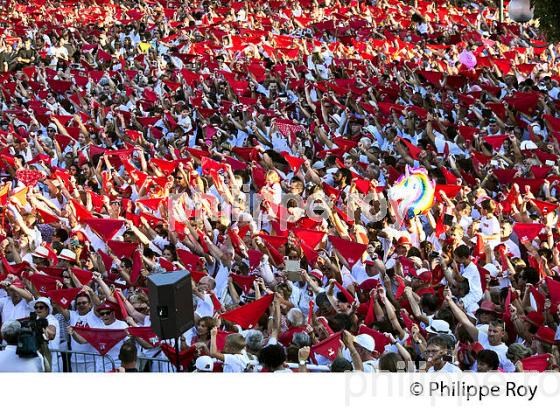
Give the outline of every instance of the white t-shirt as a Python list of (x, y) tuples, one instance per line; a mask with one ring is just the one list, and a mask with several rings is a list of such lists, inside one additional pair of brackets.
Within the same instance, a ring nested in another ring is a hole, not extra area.
[[(495, 346), (490, 344), (487, 333), (480, 331), (478, 333), (478, 341), (485, 349), (490, 350), (496, 352), (499, 358), (500, 366), (505, 372), (515, 372), (515, 366), (506, 356), (508, 349), (507, 345), (503, 342), (500, 344)], [(476, 362), (472, 369), (476, 371)]]
[(488, 241), (492, 249), (500, 243), (500, 237), (499, 239), (500, 229), (500, 224), (498, 219), (494, 215), (490, 218), (483, 216), (480, 220), (480, 232), (484, 235), (498, 235), (498, 239)]
[(462, 373), (461, 369), (458, 367), (448, 362), (446, 362), (442, 368), (438, 371), (436, 371), (434, 367), (430, 367), (427, 371), (429, 373), (439, 372), (440, 373)]
[[(86, 314), (82, 316), (77, 311), (69, 310), (69, 325), (71, 326), (89, 328), (99, 328), (104, 324), (95, 314), (92, 309)], [(75, 341), (74, 338), (71, 338), (71, 350), (75, 352), (93, 353), (97, 351), (89, 344), (81, 344)]]
[[(125, 337), (124, 339), (118, 342), (104, 357), (105, 365), (107, 369), (110, 365), (110, 361), (105, 357), (107, 356), (111, 357), (115, 363), (115, 366), (118, 367), (122, 364), (118, 358), (121, 347), (126, 339)], [(98, 328), (103, 329), (124, 329), (128, 328), (128, 324), (126, 322), (119, 320), (115, 320), (111, 325), (105, 325), (102, 321)]]
[(363, 371), (367, 373), (373, 373), (378, 371), (378, 360), (369, 360), (364, 362), (363, 363)]
[(12, 301), (12, 300), (9, 296), (5, 296), (7, 297), (0, 298), (0, 316), (3, 324), (12, 321), (29, 317), (30, 312), (35, 311), (32, 305), (33, 301), (29, 304), (23, 297), (15, 306)]
[(246, 368), (250, 361), (248, 357), (244, 354), (224, 354), (224, 358), (223, 373), (240, 373), (244, 372)]
[(480, 274), (475, 264), (471, 262), (470, 264), (465, 267), (461, 269), (461, 275), (468, 280), (470, 289), (468, 294), (461, 299), (464, 303), (465, 307), (469, 313), (474, 313), (478, 307), (478, 303), (483, 295)]
[(7, 345), (4, 351), (0, 351), (0, 372), (44, 372), (44, 368), (43, 359), (40, 355), (34, 358), (20, 358), (16, 353), (17, 346), (13, 345)]

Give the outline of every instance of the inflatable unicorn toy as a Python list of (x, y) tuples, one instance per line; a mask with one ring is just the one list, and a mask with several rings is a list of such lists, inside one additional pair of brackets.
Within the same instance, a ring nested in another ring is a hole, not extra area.
[(401, 225), (404, 220), (426, 212), (433, 206), (435, 191), (435, 182), (429, 179), (427, 170), (423, 168), (411, 168), (407, 165), (405, 174), (400, 176), (396, 183), (392, 186), (388, 192), (388, 198), (390, 203), (398, 218)]

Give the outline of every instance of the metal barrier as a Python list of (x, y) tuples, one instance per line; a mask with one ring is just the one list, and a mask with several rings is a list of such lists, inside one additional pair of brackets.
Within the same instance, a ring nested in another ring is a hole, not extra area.
[(141, 372), (164, 373), (172, 373), (176, 372), (175, 366), (167, 359), (142, 356), (138, 356), (138, 370)]
[(58, 363), (59, 371), (64, 372), (83, 373), (106, 372), (110, 372), (116, 369), (115, 361), (109, 356), (105, 355), (103, 356), (98, 353), (78, 352), (74, 352), (70, 350), (60, 349), (51, 349), (53, 363)]

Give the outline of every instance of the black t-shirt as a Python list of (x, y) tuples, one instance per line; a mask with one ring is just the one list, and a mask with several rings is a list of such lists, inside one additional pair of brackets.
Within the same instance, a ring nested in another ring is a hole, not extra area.
[(32, 49), (27, 49), (23, 48), (18, 51), (17, 56), (18, 58), (22, 58), (27, 60), (31, 60), (35, 55), (35, 51)]

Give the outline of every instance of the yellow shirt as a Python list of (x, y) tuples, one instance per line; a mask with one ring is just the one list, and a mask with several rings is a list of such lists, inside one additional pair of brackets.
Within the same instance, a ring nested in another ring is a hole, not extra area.
[(140, 42), (139, 45), (140, 51), (143, 53), (147, 53), (148, 51), (152, 46), (150, 43), (142, 42)]

